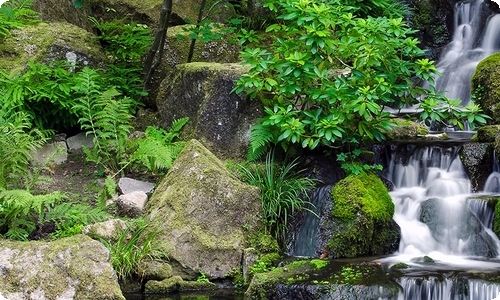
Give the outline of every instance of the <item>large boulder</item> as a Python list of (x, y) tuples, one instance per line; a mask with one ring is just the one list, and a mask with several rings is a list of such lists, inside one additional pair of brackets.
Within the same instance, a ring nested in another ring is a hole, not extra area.
[(167, 255), (173, 268), (173, 274), (189, 280), (196, 279), (201, 273), (212, 279), (218, 279), (226, 277), (235, 270), (241, 269), (243, 250), (250, 245), (248, 239), (249, 234), (260, 229), (262, 213), (259, 190), (255, 187), (244, 184), (228, 171), (222, 162), (196, 140), (190, 140), (176, 160), (173, 166), (157, 187), (146, 207), (146, 219), (150, 220), (152, 228), (157, 228), (159, 232), (156, 239), (158, 249)]
[(59, 60), (67, 60), (81, 66), (89, 65), (94, 67), (101, 66), (106, 59), (98, 42), (91, 34), (83, 29), (68, 23), (39, 23), (39, 24), (27, 26), (17, 29), (11, 30), (11, 35), (4, 38), (0, 44), (0, 70), (15, 72), (21, 71), (29, 61), (45, 62)]
[(471, 80), (472, 87), (471, 91), (474, 101), (482, 108), (484, 113), (488, 114), (492, 118), (491, 123), (496, 124), (500, 124), (500, 53), (496, 53), (486, 58), (479, 63)]
[(221, 158), (240, 158), (245, 157), (248, 149), (250, 128), (261, 115), (261, 109), (258, 101), (250, 101), (248, 97), (230, 92), (234, 87), (234, 82), (247, 70), (239, 64), (197, 63), (177, 65), (175, 75), (164, 79), (161, 85), (157, 100), (160, 122), (162, 126), (168, 128), (174, 120), (184, 117), (190, 117), (189, 122), (184, 126), (182, 134), (184, 139), (193, 138), (200, 140), (208, 149)]
[(117, 277), (109, 261), (109, 251), (100, 243), (84, 235), (79, 235), (50, 242), (33, 241), (29, 242), (14, 242), (0, 239), (0, 294), (8, 300), (25, 299), (93, 299), (120, 300), (124, 299), (118, 283)]
[(328, 215), (323, 214), (321, 223), (320, 234), (330, 236), (321, 240), (329, 240), (324, 253), (334, 258), (389, 254), (397, 250), (400, 237), (400, 228), (392, 218), (394, 211), (394, 205), (386, 187), (380, 178), (373, 174), (361, 174), (359, 175), (351, 175), (339, 181), (334, 187), (331, 193), (332, 197), (331, 206), (324, 208)]
[[(93, 14), (107, 20), (117, 19), (125, 16), (130, 19), (136, 22), (146, 24), (154, 28), (158, 25), (163, 0), (88, 0), (89, 4), (86, 0), (84, 5), (89, 5)], [(203, 0), (173, 0), (170, 25), (180, 25), (188, 23), (196, 23), (200, 6)], [(233, 6), (228, 4), (229, 1), (224, 0), (211, 5), (206, 5), (204, 17), (216, 22), (224, 22), (235, 17), (235, 11)]]

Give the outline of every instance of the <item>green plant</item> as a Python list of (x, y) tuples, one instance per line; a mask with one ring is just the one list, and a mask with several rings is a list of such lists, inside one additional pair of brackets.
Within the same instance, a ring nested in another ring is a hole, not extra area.
[(77, 203), (65, 202), (63, 203), (58, 203), (52, 207), (47, 208), (42, 214), (39, 214), (38, 222), (41, 224), (51, 222), (55, 223), (56, 229), (51, 235), (52, 237), (57, 238), (72, 236), (81, 233), (84, 226), (109, 219), (110, 215), (100, 207), (93, 207), (85, 204)]
[(65, 199), (65, 195), (59, 192), (55, 192), (45, 195), (33, 195), (29, 192), (25, 190), (4, 190), (0, 190), (0, 223), (1, 233), (7, 238), (15, 240), (27, 240), (30, 234), (36, 230), (39, 224), (38, 217), (47, 209), (54, 206), (55, 203)]
[(99, 31), (99, 35), (98, 38), (104, 46), (105, 51), (109, 53), (114, 59), (124, 62), (137, 62), (143, 57), (153, 41), (153, 37), (149, 28), (143, 24), (138, 24), (132, 21), (128, 22), (124, 19), (118, 19), (108, 22), (100, 21), (93, 17), (88, 18)]
[(179, 119), (174, 120), (169, 130), (167, 131), (161, 128), (156, 128), (152, 126), (147, 127), (145, 133), (145, 138), (137, 140), (133, 142), (132, 148), (137, 147), (130, 159), (134, 162), (140, 162), (151, 171), (156, 173), (157, 172), (168, 169), (172, 166), (173, 162), (186, 143), (182, 141), (174, 141), (178, 137), (181, 129), (189, 120), (189, 117)]
[(336, 274), (333, 276), (334, 282), (340, 283), (343, 284), (357, 284), (364, 277), (368, 275), (369, 275), (371, 270), (365, 267), (364, 269), (362, 266), (352, 265), (354, 266), (343, 266), (340, 272), (340, 274)]
[(150, 228), (148, 223), (142, 219), (135, 219), (120, 235), (117, 241), (113, 242), (103, 239), (100, 241), (110, 250), (111, 258), (111, 263), (120, 280), (134, 276), (141, 276), (139, 269), (139, 263), (145, 259), (154, 259), (163, 255), (156, 251), (153, 243), (158, 233), (158, 232)]
[[(249, 66), (249, 71), (238, 80), (234, 92), (243, 92), (262, 101), (265, 114), (251, 130), (251, 147), (248, 159), (257, 159), (276, 144), (286, 150), (293, 145), (314, 149), (321, 147), (325, 149), (342, 147), (349, 144), (356, 147), (362, 147), (374, 141), (382, 141), (394, 125), (389, 113), (384, 108), (389, 107), (398, 109), (408, 105), (415, 105), (423, 98), (432, 98), (435, 94), (432, 87), (433, 77), (437, 72), (433, 62), (424, 57), (424, 51), (418, 47), (418, 39), (411, 37), (414, 32), (401, 18), (373, 17), (369, 14), (366, 18), (356, 17), (357, 8), (366, 4), (350, 6), (339, 0), (322, 1), (306, 0), (289, 0), (269, 3), (269, 8), (279, 13), (280, 23), (270, 25), (266, 31), (275, 37), (274, 42), (265, 48), (245, 48), (241, 53), (242, 60)], [(432, 85), (428, 90), (414, 83), (429, 81)], [(392, 1), (375, 1), (369, 1), (374, 7)]]
[(484, 125), (490, 117), (482, 113), (482, 109), (471, 100), (467, 106), (463, 107), (460, 99), (451, 99), (437, 96), (439, 97), (427, 97), (420, 103), (419, 107), (422, 111), (420, 115), (421, 120), (426, 123), (429, 127), (433, 127), (436, 129), (440, 129), (448, 127), (457, 127), (461, 130), (464, 130), (466, 125), (471, 129), (475, 129), (476, 125)]
[(5, 91), (0, 96), (5, 109), (11, 109), (15, 111), (22, 111), (27, 114), (33, 125), (38, 128), (53, 129), (71, 128), (77, 124), (78, 117), (70, 110), (75, 102), (71, 94), (71, 87), (74, 85), (73, 78), (77, 75), (70, 71), (71, 65), (65, 62), (52, 62), (47, 65), (39, 62), (29, 61), (26, 70), (21, 74), (8, 74), (4, 72), (0, 72), (0, 87)]
[(31, 124), (26, 114), (22, 112), (13, 112), (12, 110), (2, 109), (0, 111), (0, 189), (13, 189), (26, 188), (28, 189), (38, 183), (39, 174), (34, 174), (30, 168), (33, 159), (32, 154), (46, 142), (48, 133), (37, 129), (31, 129)]
[(32, 0), (10, 0), (0, 6), (0, 40), (5, 36), (10, 34), (10, 29), (18, 28), (28, 24), (39, 22), (38, 13), (30, 8), (33, 2)]
[(210, 282), (209, 278), (204, 272), (200, 271), (200, 273), (196, 280), (196, 282)]
[(279, 167), (274, 160), (274, 152), (269, 152), (266, 157), (265, 167), (263, 170), (257, 166), (249, 167), (241, 166), (241, 171), (243, 175), (243, 180), (250, 184), (260, 188), (262, 196), (262, 205), (265, 223), (267, 232), (272, 234), (279, 242), (283, 243), (285, 238), (286, 230), (290, 217), (297, 212), (303, 210), (311, 211), (310, 209), (312, 205), (310, 202), (308, 193), (315, 187), (315, 180), (305, 177), (298, 177), (302, 171), (293, 172), (298, 163), (296, 159)]
[(102, 92), (102, 89), (98, 82), (99, 74), (95, 70), (85, 67), (76, 79), (76, 84), (72, 89), (82, 96), (75, 99), (76, 103), (73, 107), (74, 110), (80, 117), (78, 121), (81, 127), (89, 135), (93, 136), (94, 145), (91, 149), (84, 148), (86, 159), (99, 165), (112, 174), (119, 172), (128, 164), (126, 153), (129, 132), (132, 130), (131, 120), (133, 116), (131, 112), (134, 107), (137, 103), (130, 98), (124, 97), (119, 100), (115, 99), (120, 93), (116, 89), (112, 88)]

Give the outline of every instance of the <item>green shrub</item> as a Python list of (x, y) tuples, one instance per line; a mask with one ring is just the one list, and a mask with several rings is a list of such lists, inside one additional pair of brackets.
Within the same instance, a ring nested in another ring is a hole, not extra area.
[[(411, 37), (415, 32), (400, 18), (375, 17), (370, 13), (365, 19), (355, 15), (359, 7), (371, 6), (381, 8), (390, 1), (352, 1), (347, 3), (339, 0), (322, 1), (306, 0), (271, 1), (269, 7), (280, 14), (278, 23), (269, 26), (266, 31), (274, 36), (274, 43), (260, 47), (246, 48), (240, 53), (244, 63), (249, 66), (249, 71), (238, 80), (235, 92), (244, 92), (253, 97), (260, 99), (264, 105), (264, 115), (251, 130), (250, 160), (258, 158), (274, 145), (280, 145), (285, 151), (293, 145), (314, 149), (321, 147), (325, 149), (338, 148), (352, 143), (351, 150), (375, 141), (382, 141), (394, 125), (389, 114), (384, 108), (389, 107), (397, 109), (418, 104), (422, 98), (438, 99), (431, 109), (436, 111), (438, 105), (450, 103), (444, 101), (444, 97), (435, 93), (432, 86), (433, 76), (438, 72), (433, 62), (425, 58), (423, 50), (418, 47), (418, 39)], [(461, 116), (460, 120), (483, 121), (472, 116), (478, 111), (471, 110)], [(429, 80), (430, 89), (422, 88), (417, 84)]]

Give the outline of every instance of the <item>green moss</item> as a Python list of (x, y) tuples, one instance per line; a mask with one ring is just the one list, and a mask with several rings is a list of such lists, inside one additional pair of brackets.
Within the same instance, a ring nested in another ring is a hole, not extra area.
[(498, 236), (500, 236), (500, 200), (499, 202), (500, 198), (499, 197), (495, 206), (495, 212), (494, 217), (495, 215), (493, 226), (493, 232)]
[(386, 187), (380, 179), (374, 174), (361, 174), (359, 175), (351, 175), (337, 183), (332, 191), (333, 207), (332, 212), (332, 216), (336, 223), (338, 228), (334, 229), (334, 234), (331, 238), (328, 244), (330, 254), (334, 257), (354, 257), (363, 255), (378, 254), (383, 254), (384, 250), (398, 238), (394, 231), (392, 218), (394, 211), (394, 205)]
[(328, 261), (319, 259), (314, 259), (310, 261), (310, 264), (314, 266), (316, 268), (314, 269), (319, 269), (323, 268), (328, 265)]
[(332, 212), (333, 216), (342, 220), (348, 221), (356, 218), (358, 211), (361, 211), (369, 217), (377, 221), (387, 221), (391, 220), (394, 212), (394, 205), (386, 187), (383, 183), (376, 175), (364, 173), (359, 175), (351, 175), (337, 183), (332, 191), (332, 196), (335, 202)]
[(391, 269), (407, 269), (409, 267), (406, 263), (402, 262), (399, 262), (397, 263), (392, 266), (391, 265)]
[(4, 70), (12, 72), (17, 72), (21, 71), (29, 60), (40, 61), (45, 60), (51, 47), (60, 47), (64, 49), (72, 49), (72, 51), (83, 54), (96, 61), (104, 61), (106, 60), (97, 41), (90, 33), (79, 27), (66, 23), (39, 23), (39, 24), (27, 26), (20, 29), (12, 30), (12, 34), (4, 39), (0, 45), (0, 70)]
[(497, 135), (500, 131), (500, 125), (486, 125), (488, 126), (483, 126), (479, 128), (478, 129), (476, 135), (477, 133), (477, 141), (480, 142), (485, 142), (490, 143), (495, 141), (496, 134)]
[(471, 91), (473, 99), (483, 110), (487, 114), (493, 118), (492, 123), (496, 124), (500, 123), (500, 53), (496, 53), (486, 58), (480, 62), (476, 68), (475, 72), (471, 79)]

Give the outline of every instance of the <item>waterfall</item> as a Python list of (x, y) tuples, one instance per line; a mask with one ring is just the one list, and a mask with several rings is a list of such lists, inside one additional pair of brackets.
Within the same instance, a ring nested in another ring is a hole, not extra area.
[(484, 191), (485, 193), (500, 194), (500, 163), (497, 158), (496, 155), (495, 151), (493, 151), (493, 171), (489, 176), (485, 184)]
[(472, 199), (470, 183), (458, 154), (459, 146), (428, 146), (402, 145), (392, 150), (390, 162), (385, 171), (385, 176), (394, 183), (395, 189), (390, 193), (395, 205), (394, 219), (401, 228), (401, 239), (398, 254), (409, 259), (421, 256), (429, 256), (440, 261), (465, 263), (465, 259), (472, 257), (495, 257), (499, 254), (500, 242), (491, 230), (493, 216), (485, 201)]
[(463, 300), (467, 299), (472, 300), (492, 300), (500, 294), (500, 285), (475, 279), (466, 280), (446, 278), (442, 279), (435, 277), (423, 278), (405, 277), (398, 280), (403, 289), (398, 296), (398, 300), (408, 300), (406, 299), (417, 300), (444, 299), (453, 300)]
[(500, 50), (500, 35), (497, 34), (500, 29), (500, 15), (494, 15), (487, 19), (485, 24), (483, 14), (483, 0), (475, 0), (456, 4), (454, 18), (454, 32), (452, 41), (446, 47), (437, 65), (437, 69), (442, 75), (436, 78), (436, 89), (444, 93), (449, 98), (462, 100), (462, 105), (466, 106), (470, 102), (471, 78), (477, 65), (481, 60), (494, 53)]

